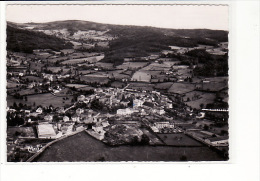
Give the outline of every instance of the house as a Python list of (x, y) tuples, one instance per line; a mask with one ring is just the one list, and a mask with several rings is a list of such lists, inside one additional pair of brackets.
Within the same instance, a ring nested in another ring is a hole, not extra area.
[(117, 110), (117, 114), (122, 115), (128, 115), (133, 113), (133, 110), (129, 108), (125, 108), (127, 109), (119, 109)]
[(79, 122), (80, 121), (80, 117), (76, 115), (73, 115), (71, 118), (73, 122)]
[(45, 117), (44, 115), (44, 120), (48, 122), (52, 122), (53, 118), (53, 115), (46, 115)]
[(201, 119), (205, 117), (205, 112), (201, 112), (197, 115), (199, 116), (196, 116), (196, 118)]
[(79, 95), (81, 96), (78, 96), (77, 100), (80, 102), (83, 102), (85, 100), (85, 96), (83, 95)]
[(165, 113), (164, 109), (159, 109), (157, 110), (156, 108), (156, 112), (160, 115), (165, 114)]
[(151, 126), (151, 128), (154, 132), (158, 133), (159, 131), (159, 129), (155, 126)]
[(64, 122), (68, 122), (70, 120), (68, 116), (64, 116), (63, 119)]
[(133, 102), (133, 106), (134, 108), (139, 107), (143, 105), (144, 101), (138, 99), (134, 99)]
[(104, 127), (106, 127), (110, 125), (108, 122), (109, 121), (105, 121), (101, 122), (101, 125)]
[(62, 108), (58, 108), (57, 112), (61, 114), (65, 113), (65, 111), (64, 107), (60, 107)]
[(41, 114), (42, 114), (43, 110), (40, 106), (39, 108), (36, 109), (36, 113)]
[(83, 113), (84, 113), (84, 109), (79, 108), (76, 110), (76, 114), (79, 115)]
[(37, 127), (38, 138), (56, 138), (56, 134), (54, 129), (52, 125), (53, 124), (49, 124), (43, 123), (45, 124), (39, 124)]
[(155, 122), (154, 124), (156, 128), (160, 129), (165, 128), (174, 128), (174, 123), (166, 122)]

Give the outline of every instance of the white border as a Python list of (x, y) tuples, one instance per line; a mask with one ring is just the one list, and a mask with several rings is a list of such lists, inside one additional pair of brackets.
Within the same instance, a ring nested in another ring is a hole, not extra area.
[[(101, 163), (42, 163), (38, 164), (26, 163), (11, 164), (6, 162), (6, 146), (5, 137), (6, 139), (5, 108), (6, 104), (0, 104), (1, 122), (1, 134), (0, 139), (1, 163), (0, 178), (4, 180), (47, 180), (64, 180), (89, 179), (108, 180), (109, 176), (113, 176), (113, 180), (131, 180), (135, 179), (156, 180), (168, 179), (220, 181), (218, 179), (227, 180), (244, 180), (257, 181), (259, 177), (259, 72), (259, 1), (243, 1), (228, 2), (230, 6), (230, 62), (229, 66), (230, 80), (229, 84), (230, 90), (230, 143), (230, 152), (231, 158), (229, 164), (225, 163), (176, 163), (172, 162), (168, 163)], [(0, 73), (1, 83), (1, 102), (5, 103), (6, 90), (5, 63), (5, 6), (7, 3), (1, 2), (0, 12), (1, 22), (1, 37), (0, 41), (1, 45), (1, 68)], [(103, 4), (140, 4), (158, 4), (183, 3), (196, 4), (200, 3), (209, 4), (227, 4), (227, 2), (208, 2), (196, 1), (188, 2), (184, 1), (178, 2), (149, 2), (145, 1), (141, 2), (116, 2), (95, 2), (57, 2), (48, 2), (51, 4), (63, 3), (62, 4), (84, 4), (88, 3)], [(47, 2), (7, 2), (9, 4), (42, 4)]]

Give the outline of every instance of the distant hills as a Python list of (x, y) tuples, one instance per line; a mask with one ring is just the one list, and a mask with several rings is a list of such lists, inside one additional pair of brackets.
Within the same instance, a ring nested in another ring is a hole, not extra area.
[(34, 49), (50, 49), (58, 51), (59, 50), (67, 48), (71, 48), (74, 46), (70, 43), (65, 42), (65, 40), (58, 38), (54, 36), (47, 35), (43, 33), (30, 30), (21, 29), (16, 26), (7, 24), (7, 50), (9, 50), (17, 52), (32, 53)]
[[(187, 47), (194, 47), (199, 44), (216, 46), (220, 42), (228, 42), (228, 32), (226, 31), (203, 29), (196, 29), (192, 30), (184, 29), (167, 29), (150, 27), (121, 25), (115, 25), (98, 23), (86, 21), (72, 20), (68, 20), (66, 21), (58, 21), (46, 23), (34, 23), (20, 24), (9, 22), (7, 24), (7, 49), (14, 51), (30, 52), (34, 49), (43, 48), (48, 48), (58, 50), (72, 47), (72, 45), (59, 38), (34, 31), (35, 30), (56, 30), (67, 29), (72, 34), (80, 30), (83, 31), (91, 30), (102, 31), (107, 31), (107, 33), (116, 37), (116, 39), (111, 41), (109, 50), (105, 52), (105, 57), (104, 61), (109, 62), (126, 57), (134, 57), (145, 56), (153, 52), (158, 52), (169, 49), (169, 45)], [(32, 30), (24, 29), (28, 27), (31, 26)]]

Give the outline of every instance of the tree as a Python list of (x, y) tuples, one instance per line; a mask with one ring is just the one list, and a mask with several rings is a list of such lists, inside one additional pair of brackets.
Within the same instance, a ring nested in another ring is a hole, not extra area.
[(141, 144), (149, 144), (150, 138), (145, 134), (144, 133), (141, 137)]
[(202, 102), (200, 105), (201, 110), (202, 109), (204, 108), (204, 104)]

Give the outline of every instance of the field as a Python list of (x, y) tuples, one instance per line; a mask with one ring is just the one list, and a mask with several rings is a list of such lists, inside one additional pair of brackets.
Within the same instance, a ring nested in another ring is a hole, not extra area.
[(80, 58), (67, 60), (61, 63), (62, 64), (76, 64), (88, 62), (91, 63), (97, 62), (104, 58), (104, 55), (99, 55), (101, 56), (88, 57), (84, 58)]
[(33, 161), (36, 162), (47, 162), (82, 161), (80, 162), (87, 161), (180, 161), (180, 158), (185, 155), (188, 161), (219, 161), (224, 160), (223, 158), (209, 148), (207, 147), (179, 147), (157, 146), (126, 146), (110, 147), (95, 139), (86, 133), (82, 132), (75, 135), (62, 140), (54, 144), (48, 148)]
[(86, 75), (82, 76), (81, 75), (80, 80), (87, 82), (85, 83), (94, 83), (96, 82), (101, 83), (105, 84), (103, 83), (108, 83), (109, 80), (106, 76), (102, 75), (93, 74), (90, 74)]
[(122, 88), (126, 86), (126, 84), (118, 81), (115, 81), (111, 83), (111, 87), (120, 88)]
[(128, 88), (138, 90), (147, 90), (145, 91), (149, 90), (147, 91), (153, 91), (154, 89), (154, 85), (153, 84), (143, 83), (130, 83), (128, 87)]
[(168, 63), (163, 63), (161, 64), (157, 63), (153, 63), (143, 68), (142, 70), (151, 70), (156, 71), (154, 70), (161, 71), (166, 71), (170, 69), (171, 65)]
[(109, 63), (100, 62), (96, 63), (96, 67), (97, 66), (101, 68), (108, 69), (110, 70), (114, 68), (112, 63)]
[(63, 68), (61, 67), (48, 67), (47, 70), (49, 70), (53, 72), (53, 73), (57, 73)]
[(195, 88), (196, 87), (192, 84), (184, 83), (175, 83), (170, 87), (171, 88), (167, 91), (171, 93), (183, 94), (194, 90)]
[(117, 66), (118, 69), (136, 69), (141, 68), (147, 65), (149, 63), (145, 62), (126, 62), (121, 65)]
[(211, 83), (211, 82), (209, 83), (204, 83), (202, 89), (202, 90), (211, 91), (219, 91), (223, 89), (228, 87), (228, 84), (225, 82)]
[(52, 105), (55, 107), (61, 107), (66, 105), (67, 104), (71, 104), (71, 101), (72, 97), (70, 96), (66, 96), (70, 99), (66, 100), (63, 100), (63, 97), (61, 97), (55, 96), (49, 93), (44, 93), (46, 94), (40, 94), (27, 96), (27, 99), (29, 100), (25, 101), (20, 99), (16, 99), (11, 96), (7, 96), (7, 106), (12, 106), (15, 101), (17, 104), (21, 103), (23, 104), (32, 105), (35, 103), (36, 106), (48, 106)]
[[(202, 104), (207, 105), (205, 104), (213, 103), (216, 96), (214, 93), (208, 93), (196, 91), (192, 91), (192, 92), (187, 93), (184, 98), (185, 102), (189, 97), (190, 101), (186, 102), (187, 105), (192, 107), (193, 108), (200, 109), (200, 105)], [(196, 98), (197, 96), (197, 100)]]
[(176, 133), (174, 134), (158, 134), (163, 141), (168, 145), (175, 146), (203, 146), (203, 144), (189, 137), (182, 133)]
[(27, 79), (32, 82), (33, 81), (37, 82), (41, 82), (44, 80), (42, 78), (34, 76), (25, 76), (21, 78), (24, 80), (26, 80)]
[(73, 88), (71, 87), (80, 88), (86, 87), (89, 85), (81, 84), (67, 84), (64, 86), (68, 87)]
[(78, 90), (87, 91), (95, 89), (94, 88), (88, 85), (82, 84), (66, 84), (66, 87), (70, 87), (70, 88), (74, 87)]
[(166, 90), (170, 88), (173, 84), (172, 82), (165, 82), (163, 83), (159, 83), (155, 85), (155, 89), (159, 89)]
[(7, 82), (7, 89), (16, 88), (16, 86), (23, 85), (18, 83), (12, 82)]

